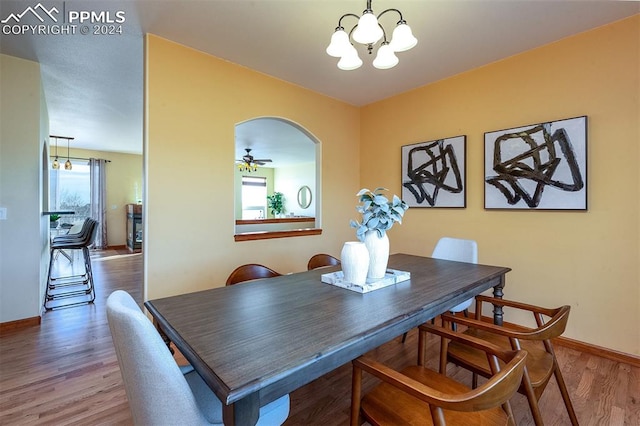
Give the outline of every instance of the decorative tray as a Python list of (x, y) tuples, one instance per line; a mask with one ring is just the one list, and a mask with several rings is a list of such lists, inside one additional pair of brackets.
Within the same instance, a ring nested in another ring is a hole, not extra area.
[(409, 272), (390, 269), (387, 269), (385, 276), (379, 279), (367, 279), (365, 285), (357, 285), (344, 281), (344, 276), (343, 271), (339, 271), (325, 274), (322, 274), (321, 279), (322, 282), (357, 292), (361, 293), (365, 293), (387, 287), (410, 279), (410, 274)]

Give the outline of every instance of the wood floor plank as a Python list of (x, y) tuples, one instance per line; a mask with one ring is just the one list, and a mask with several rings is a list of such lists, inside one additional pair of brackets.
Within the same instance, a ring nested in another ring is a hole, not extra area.
[[(118, 288), (131, 293), (138, 303), (142, 303), (142, 254), (131, 255), (121, 250), (107, 251), (92, 254), (96, 294), (95, 304), (45, 312), (40, 325), (16, 330), (3, 330), (0, 336), (0, 425), (132, 425), (132, 419), (106, 319), (105, 302), (108, 295)], [(558, 346), (557, 355), (580, 422), (585, 425), (640, 425), (640, 368)], [(349, 363), (291, 393), (291, 414), (286, 422), (286, 426), (319, 425), (347, 425), (349, 421), (351, 367)], [(416, 362), (417, 333), (413, 329), (404, 344), (397, 338), (371, 352), (370, 356), (395, 368), (401, 368)], [(565, 425), (570, 423), (553, 377), (539, 404), (547, 425)], [(534, 425), (525, 397), (518, 394), (511, 400), (518, 425)], [(450, 377), (470, 385), (471, 373), (450, 364), (447, 369)], [(429, 340), (428, 365), (433, 368), (437, 367), (438, 342)], [(366, 376), (362, 386), (365, 392), (375, 386), (375, 380)], [(178, 352), (175, 357), (180, 364), (185, 362)], [(60, 264), (61, 271), (71, 266)], [(57, 262), (67, 261), (62, 257)]]

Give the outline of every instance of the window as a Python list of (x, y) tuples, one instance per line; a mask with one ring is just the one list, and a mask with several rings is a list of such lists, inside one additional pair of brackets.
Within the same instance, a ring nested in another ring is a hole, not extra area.
[(267, 182), (265, 177), (256, 177), (242, 176), (242, 220), (258, 219), (262, 219), (266, 217), (267, 205)]
[(90, 216), (90, 168), (88, 164), (79, 164), (75, 163), (72, 170), (58, 169), (51, 169), (49, 182), (50, 186), (49, 196), (50, 198), (49, 202), (50, 210), (54, 211), (59, 210), (70, 210), (76, 213), (73, 217), (64, 217), (64, 221), (70, 223), (83, 221)]

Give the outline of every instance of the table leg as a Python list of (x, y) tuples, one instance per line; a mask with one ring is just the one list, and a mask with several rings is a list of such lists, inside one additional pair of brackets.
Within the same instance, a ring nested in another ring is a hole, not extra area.
[[(505, 276), (501, 276), (498, 284), (493, 287), (493, 295), (495, 298), (502, 299), (503, 297), (503, 289), (505, 285)], [(503, 310), (502, 306), (495, 305), (493, 310), (494, 316), (494, 324), (502, 326), (503, 324)]]
[(256, 424), (259, 418), (260, 400), (259, 395), (257, 392), (247, 396), (231, 405), (223, 405), (223, 422), (225, 426), (247, 425), (252, 426)]

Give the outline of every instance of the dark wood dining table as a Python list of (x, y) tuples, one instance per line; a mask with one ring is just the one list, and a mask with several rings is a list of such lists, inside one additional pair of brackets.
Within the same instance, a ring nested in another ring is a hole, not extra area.
[[(321, 376), (425, 322), (454, 306), (493, 287), (495, 296), (501, 297), (508, 268), (442, 260), (405, 254), (392, 254), (389, 259), (389, 268), (411, 272), (410, 280), (363, 294), (321, 282), (321, 274), (336, 271), (339, 267), (324, 268), (148, 301), (145, 305), (159, 327), (193, 366), (222, 402), (225, 425), (256, 423), (260, 406), (287, 394)], [(495, 306), (493, 319), (500, 324), (502, 315), (501, 307)]]

